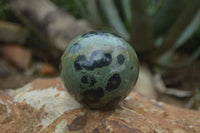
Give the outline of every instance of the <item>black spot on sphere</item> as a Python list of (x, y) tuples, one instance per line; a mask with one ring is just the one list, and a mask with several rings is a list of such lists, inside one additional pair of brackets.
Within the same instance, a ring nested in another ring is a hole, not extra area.
[(72, 54), (76, 54), (81, 48), (81, 45), (79, 43), (75, 43), (70, 49), (70, 53)]
[(121, 54), (117, 56), (117, 60), (120, 65), (122, 65), (124, 63), (125, 59), (125, 57)]
[(121, 83), (121, 79), (119, 74), (115, 74), (109, 78), (106, 88), (106, 90), (110, 92), (111, 91), (115, 90), (120, 84)]
[(90, 87), (95, 85), (96, 82), (96, 78), (93, 76), (91, 76), (90, 79)]
[(87, 72), (81, 72), (81, 74), (85, 74)]
[(81, 97), (82, 100), (81, 101), (85, 104), (87, 105), (88, 104), (94, 103), (99, 101), (101, 97), (102, 98), (104, 95), (104, 93), (103, 88), (99, 87), (96, 89), (92, 89), (82, 92), (81, 95), (82, 99)]
[(87, 88), (81, 85), (80, 86), (81, 91), (82, 90), (86, 89)]
[(122, 38), (122, 37), (115, 33), (110, 33), (115, 36), (115, 37)]
[(132, 65), (130, 69), (133, 70), (133, 66)]
[(100, 98), (104, 96), (104, 91), (102, 87), (98, 87), (97, 89), (98, 95), (96, 96)]
[(85, 91), (82, 93), (81, 92), (81, 96), (87, 97), (90, 98), (100, 98), (104, 96), (104, 93), (103, 88), (99, 87), (96, 89), (92, 89)]
[(86, 33), (81, 36), (81, 37), (86, 38), (91, 36), (96, 35), (99, 33), (95, 31), (91, 31), (91, 32)]
[(84, 84), (89, 84), (90, 87), (94, 86), (96, 82), (96, 78), (92, 75), (93, 76), (87, 75), (85, 75), (81, 77), (81, 82)]
[(82, 76), (81, 81), (82, 83), (87, 84), (89, 83), (88, 78), (88, 76)]
[(86, 55), (80, 55), (76, 57), (74, 64), (75, 69), (77, 70), (81, 70), (83, 66), (84, 67), (86, 64), (84, 63), (88, 63), (85, 61), (87, 60), (85, 56)]
[(96, 35), (105, 36), (107, 36), (107, 33), (105, 32), (96, 31), (92, 31), (87, 33), (86, 33), (81, 36), (81, 37), (85, 38)]
[(99, 72), (97, 72), (97, 75), (101, 75), (101, 73)]
[(107, 66), (111, 63), (112, 59), (112, 56), (110, 54), (106, 53), (102, 50), (96, 50), (98, 51), (94, 51), (91, 55), (90, 57), (90, 61), (93, 65), (92, 66), (93, 68), (92, 69), (96, 68), (100, 68), (106, 66)]
[(80, 70), (84, 68), (87, 70), (94, 70), (96, 68), (100, 68), (106, 66), (107, 66), (111, 63), (112, 59), (112, 58), (111, 54), (107, 53), (106, 53), (102, 50), (96, 50), (98, 51), (94, 51), (91, 55), (88, 61), (86, 57), (84, 56), (86, 55), (80, 55), (76, 57), (74, 64), (74, 66), (76, 70)]

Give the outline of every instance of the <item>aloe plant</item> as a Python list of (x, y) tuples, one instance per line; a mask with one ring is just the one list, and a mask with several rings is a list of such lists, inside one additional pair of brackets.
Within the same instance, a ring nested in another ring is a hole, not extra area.
[[(110, 29), (109, 30), (116, 32), (127, 40), (130, 41), (134, 48), (139, 52), (146, 53), (152, 57), (151, 59), (157, 63), (162, 65), (171, 67), (176, 66), (181, 66), (187, 64), (198, 57), (200, 54), (200, 48), (195, 51), (193, 55), (189, 58), (182, 62), (174, 65), (169, 65), (172, 54), (189, 39), (200, 26), (200, 0), (122, 0), (117, 2), (114, 0), (85, 0), (85, 7), (79, 7), (82, 9), (82, 12), (86, 12), (89, 17), (90, 22), (97, 24), (98, 26), (103, 25), (109, 25)], [(118, 2), (124, 11), (120, 12), (116, 5)], [(77, 2), (79, 6), (81, 5), (80, 2)], [(124, 17), (121, 16), (122, 13)], [(125, 25), (128, 24), (128, 26)]]

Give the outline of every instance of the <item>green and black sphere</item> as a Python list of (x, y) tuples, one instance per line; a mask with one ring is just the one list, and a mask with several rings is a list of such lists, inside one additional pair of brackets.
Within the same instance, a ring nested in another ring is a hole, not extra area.
[(124, 39), (117, 35), (113, 33), (106, 32), (92, 31), (79, 36), (72, 41), (67, 47), (64, 52), (61, 63), (62, 67), (61, 76), (64, 86), (71, 95), (78, 101), (82, 104), (90, 108), (110, 108), (116, 105), (122, 100), (130, 93), (134, 86), (137, 80), (139, 71), (139, 66), (137, 56), (133, 49)]

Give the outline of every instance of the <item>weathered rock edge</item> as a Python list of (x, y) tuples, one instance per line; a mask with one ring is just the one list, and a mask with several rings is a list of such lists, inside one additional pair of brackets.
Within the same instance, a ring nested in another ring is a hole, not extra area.
[(61, 80), (58, 78), (53, 79), (38, 79), (16, 90), (0, 91), (0, 125), (1, 133), (9, 132), (10, 133), (16, 132), (23, 133), (31, 132), (54, 133), (64, 133), (69, 132), (84, 133), (104, 133), (108, 132), (119, 133), (157, 132), (175, 132), (173, 133), (183, 132), (187, 133), (200, 132), (200, 112), (197, 112), (190, 110), (178, 108), (167, 104), (147, 99), (133, 91), (132, 93), (113, 110), (107, 111), (90, 110), (83, 107), (72, 98), (62, 86)]
[(17, 17), (30, 29), (46, 44), (48, 44), (49, 45), (44, 48), (47, 48), (47, 52), (52, 56), (55, 58), (58, 58), (69, 42), (75, 37), (83, 33), (93, 30), (89, 24), (86, 21), (82, 20), (77, 20), (72, 16), (66, 12), (60, 9), (48, 0), (8, 0), (8, 4), (10, 8)]

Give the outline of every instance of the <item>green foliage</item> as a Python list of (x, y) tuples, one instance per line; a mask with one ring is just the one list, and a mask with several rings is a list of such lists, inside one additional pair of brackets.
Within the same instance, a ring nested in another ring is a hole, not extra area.
[(195, 33), (195, 36), (198, 36), (200, 39), (200, 25), (198, 29)]
[(192, 45), (194, 48), (194, 49), (198, 49), (196, 48), (200, 47), (200, 26), (199, 28), (192, 37), (188, 40), (188, 44)]
[(200, 95), (200, 89), (197, 89), (197, 94)]
[(0, 0), (0, 18), (1, 20), (5, 20), (8, 19), (9, 10), (8, 7), (7, 2), (6, 4), (5, 0)]
[(75, 1), (76, 0), (49, 0), (52, 1), (54, 3), (58, 6), (67, 11), (72, 15), (77, 18), (81, 18), (81, 13), (80, 15), (79, 9), (76, 4)]
[(158, 10), (161, 8), (161, 4), (162, 5), (164, 0), (146, 0), (146, 2), (148, 9), (147, 7), (147, 11), (150, 15), (154, 15), (157, 11), (158, 13)]
[[(95, 16), (99, 15), (100, 20), (95, 22), (95, 17), (90, 17), (94, 15), (94, 10), (88, 10), (89, 5), (91, 5), (91, 0), (81, 0), (83, 1), (78, 3), (85, 1), (84, 9), (86, 10), (82, 12), (87, 12), (87, 16), (91, 16), (88, 18), (94, 18), (88, 22), (95, 23), (101, 21), (104, 23), (101, 25), (107, 25), (110, 30), (117, 33), (126, 39), (131, 42), (136, 51), (142, 53), (148, 53), (147, 56), (153, 62), (162, 66), (171, 67), (176, 67), (185, 66), (182, 64), (188, 64), (198, 57), (200, 54), (200, 48), (196, 51), (186, 60), (174, 64), (170, 61), (172, 56), (176, 50), (187, 42), (192, 38), (200, 34), (199, 30), (195, 33), (200, 25), (200, 0), (136, 0), (125, 0), (121, 1), (113, 0), (93, 0), (93, 5), (96, 4), (95, 12), (97, 12)], [(79, 8), (84, 5), (78, 4)], [(82, 16), (88, 19), (86, 15)], [(194, 40), (195, 44), (197, 44), (196, 40)]]
[[(57, 5), (58, 6), (67, 11), (75, 17), (77, 18), (81, 18), (81, 15), (79, 9), (76, 4), (74, 0), (49, 0), (51, 1)], [(7, 3), (6, 4), (6, 0), (0, 0), (0, 20), (3, 20), (14, 21), (15, 17), (14, 19), (13, 16), (10, 10), (9, 11), (9, 7)], [(81, 1), (83, 0), (79, 0)]]
[(6, 1), (7, 0), (0, 0), (0, 20), (9, 21), (15, 22), (19, 23), (19, 22), (15, 15), (14, 16), (12, 12), (9, 7), (9, 6)]

